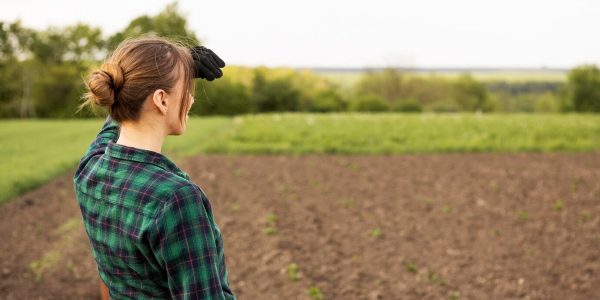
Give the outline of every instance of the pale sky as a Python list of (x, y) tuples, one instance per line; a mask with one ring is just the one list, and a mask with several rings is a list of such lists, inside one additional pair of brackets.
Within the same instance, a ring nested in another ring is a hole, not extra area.
[[(478, 67), (570, 68), (581, 63), (594, 63), (600, 65), (600, 1), (586, 0), (488, 0), (420, 0), (416, 1), (384, 0), (357, 1), (351, 0), (310, 0), (298, 1), (254, 0), (219, 0), (207, 1), (179, 0), (179, 8), (188, 18), (190, 27), (207, 46), (219, 54), (228, 64), (256, 66), (323, 67), (380, 67), (391, 66), (425, 68)], [(50, 25), (60, 26), (73, 24), (79, 21), (102, 28), (106, 36), (124, 28), (134, 17), (145, 14), (153, 15), (161, 11), (171, 0), (107, 0), (97, 1), (63, 0), (46, 1), (38, 0), (4, 0), (0, 5), (0, 21), (11, 21), (20, 18), (26, 26), (42, 29)]]

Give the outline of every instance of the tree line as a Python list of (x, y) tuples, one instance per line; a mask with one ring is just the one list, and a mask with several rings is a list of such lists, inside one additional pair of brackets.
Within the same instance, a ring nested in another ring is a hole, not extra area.
[[(225, 76), (212, 82), (197, 81), (195, 95), (197, 103), (189, 114), (199, 115), (232, 115), (248, 113), (283, 111), (329, 112), (340, 111), (460, 112), (465, 111), (496, 112), (600, 112), (600, 71), (596, 65), (581, 65), (569, 71), (566, 82), (531, 82), (479, 81), (467, 73), (454, 78), (417, 75), (393, 69), (365, 73), (352, 88), (344, 88), (326, 78), (307, 71), (279, 68), (227, 66), (224, 70)], [(187, 27), (187, 19), (178, 11), (177, 3), (172, 3), (157, 15), (136, 17), (123, 30), (106, 37), (100, 29), (81, 23), (64, 27), (52, 27), (38, 31), (25, 27), (18, 20), (12, 23), (0, 22), (0, 118), (81, 118), (92, 117), (93, 113), (83, 110), (75, 115), (84, 89), (84, 77), (91, 68), (98, 66), (109, 51), (126, 38), (146, 34), (170, 37), (190, 45), (200, 44), (196, 34)]]

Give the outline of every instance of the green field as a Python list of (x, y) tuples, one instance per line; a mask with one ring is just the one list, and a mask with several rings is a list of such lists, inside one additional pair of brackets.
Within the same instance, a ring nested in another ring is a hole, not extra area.
[[(41, 184), (66, 171), (76, 167), (79, 160), (100, 129), (104, 120), (96, 119), (89, 120), (8, 120), (0, 121), (0, 171), (0, 203)], [(194, 131), (179, 140), (175, 137), (169, 137), (163, 149), (176, 161), (179, 153), (172, 150), (190, 146), (189, 149), (195, 149), (192, 145), (197, 141), (205, 140), (215, 132), (222, 128), (226, 128), (231, 122), (229, 118), (207, 118), (200, 120), (193, 120), (194, 127), (200, 129)]]
[[(330, 114), (276, 113), (272, 114), (247, 115), (230, 118), (221, 117), (191, 118), (187, 132), (182, 136), (168, 136), (162, 151), (177, 163), (181, 157), (202, 153), (280, 153), (299, 154), (312, 153), (379, 154), (461, 152), (591, 151), (600, 149), (600, 115), (582, 114), (543, 115), (515, 114), (494, 114), (490, 115), (462, 114), (334, 113)], [(85, 150), (101, 127), (103, 119), (89, 120), (12, 120), (0, 121), (0, 154), (3, 158), (0, 164), (0, 203), (43, 183), (60, 174), (75, 167)]]

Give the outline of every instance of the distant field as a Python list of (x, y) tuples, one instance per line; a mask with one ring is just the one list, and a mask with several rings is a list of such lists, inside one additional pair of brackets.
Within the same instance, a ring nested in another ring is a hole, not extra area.
[[(284, 113), (237, 116), (233, 118), (217, 117), (203, 118), (191, 117), (187, 133), (179, 137), (169, 136), (162, 151), (176, 162), (182, 157), (200, 153), (279, 153), (302, 154), (308, 153), (383, 154), (448, 152), (510, 152), (533, 151), (588, 151), (600, 149), (600, 115), (530, 115), (522, 114), (500, 115), (450, 114), (402, 114), (394, 113), (372, 114), (346, 113), (321, 114)], [(101, 127), (103, 120), (18, 120), (0, 121), (0, 203), (36, 186), (77, 165), (78, 161)]]
[(488, 115), (466, 114), (410, 114), (388, 113), (375, 114), (357, 113), (307, 114), (285, 113), (276, 114), (247, 115), (234, 118), (231, 127), (222, 131), (220, 135), (203, 143), (202, 151), (212, 153), (334, 153), (353, 154), (358, 153), (379, 154), (453, 152), (581, 151), (600, 149), (600, 115), (500, 114)]
[[(566, 72), (557, 70), (527, 70), (523, 71), (515, 70), (495, 70), (493, 71), (476, 71), (468, 72), (476, 79), (482, 81), (505, 81), (509, 82), (540, 81), (561, 82), (566, 80)], [(319, 75), (330, 79), (345, 88), (353, 86), (365, 74), (358, 71), (356, 72), (315, 72)], [(418, 72), (409, 72), (405, 74), (408, 76), (416, 76), (427, 77), (432, 76), (450, 78), (454, 78), (464, 73), (457, 71), (420, 71)]]
[[(100, 129), (104, 120), (10, 120), (0, 121), (0, 169), (0, 203), (32, 188), (37, 186), (70, 169), (75, 168), (79, 160)], [(230, 123), (230, 119), (224, 118), (211, 118), (200, 120), (193, 120), (194, 124), (200, 123), (201, 130), (197, 130), (188, 136), (187, 145), (193, 145), (195, 141), (203, 141), (212, 134), (212, 130), (225, 127)], [(180, 141), (171, 141), (165, 144), (164, 150), (176, 149), (181, 145)]]

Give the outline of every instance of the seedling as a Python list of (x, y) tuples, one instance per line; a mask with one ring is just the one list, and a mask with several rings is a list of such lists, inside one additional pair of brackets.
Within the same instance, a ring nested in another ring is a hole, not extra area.
[(310, 183), (311, 186), (316, 187), (317, 187), (321, 185), (320, 181), (316, 180), (311, 180)]
[(428, 207), (430, 207), (433, 203), (433, 199), (429, 197), (425, 197), (421, 198), (421, 201)]
[(564, 203), (561, 199), (558, 199), (555, 201), (554, 208), (556, 211), (561, 211), (564, 207)]
[(318, 300), (322, 300), (324, 299), (319, 287), (315, 286), (311, 286), (308, 290), (308, 294), (311, 299)]
[(237, 177), (243, 176), (244, 174), (245, 173), (243, 169), (238, 169), (234, 170), (234, 175)]
[(288, 267), (288, 276), (290, 279), (290, 280), (295, 282), (296, 281), (300, 280), (301, 277), (298, 271), (298, 267), (296, 263), (291, 263)]
[(535, 255), (535, 251), (534, 248), (527, 245), (526, 246), (525, 244), (524, 249), (526, 256), (527, 256), (531, 257)]
[(571, 187), (571, 189), (574, 193), (578, 188), (578, 187), (584, 183), (584, 181), (582, 177), (580, 175), (573, 180)]
[(494, 193), (500, 192), (499, 191), (500, 189), (498, 183), (496, 181), (492, 181), (490, 184), (490, 187)]
[(438, 274), (433, 270), (428, 270), (427, 277), (427, 282), (434, 284), (446, 285), (446, 283), (445, 279)]
[(452, 211), (452, 207), (449, 205), (447, 204), (442, 207), (442, 211), (445, 213), (450, 213)]
[(354, 206), (354, 200), (351, 198), (346, 198), (342, 200), (344, 207), (349, 209), (350, 208)]
[(231, 209), (234, 211), (239, 211), (240, 209), (240, 204), (238, 202), (234, 202), (231, 206)]
[(529, 215), (527, 211), (518, 211), (520, 212), (516, 212), (518, 213), (516, 214), (519, 219), (526, 220), (529, 218)]
[(42, 279), (44, 272), (54, 267), (59, 261), (61, 257), (60, 253), (54, 250), (49, 252), (45, 253), (43, 257), (37, 260), (31, 261), (28, 266), (30, 271), (35, 275), (35, 280), (36, 282)]
[(418, 269), (415, 263), (411, 261), (406, 261), (404, 265), (406, 271), (410, 272), (411, 273), (417, 273)]
[(266, 235), (270, 236), (276, 234), (274, 233), (278, 233), (277, 232), (276, 228), (272, 227), (269, 226), (264, 229), (263, 228), (263, 233)]
[(277, 188), (277, 191), (281, 193), (285, 193), (289, 192), (289, 189), (287, 185), (283, 183), (284, 184), (280, 184)]
[(299, 199), (300, 198), (299, 195), (293, 192), (288, 194), (287, 193), (287, 198), (290, 200), (295, 201)]
[(448, 299), (451, 300), (459, 300), (460, 298), (460, 292), (458, 291), (453, 291), (449, 293), (449, 295)]
[(376, 228), (371, 231), (371, 237), (376, 238), (378, 238), (382, 236), (382, 233), (380, 229), (378, 228)]
[(75, 268), (76, 269), (74, 264), (72, 260), (71, 260), (67, 261), (67, 262), (65, 266), (68, 270), (72, 272), (73, 272)]
[(591, 220), (592, 218), (592, 214), (588, 211), (582, 211), (581, 214), (581, 220), (584, 224), (585, 223)]
[(270, 236), (276, 233), (277, 233), (277, 231), (275, 227), (277, 219), (278, 219), (277, 215), (273, 213), (269, 213), (265, 216), (266, 224), (267, 222), (267, 226), (264, 230), (263, 228), (263, 233)]
[(79, 218), (77, 217), (73, 217), (75, 218), (71, 218), (60, 226), (60, 227), (55, 230), (55, 233), (58, 234), (63, 234), (73, 230), (77, 228), (79, 224)]
[(272, 213), (268, 213), (265, 218), (267, 223), (270, 225), (274, 226), (278, 218), (276, 214)]

